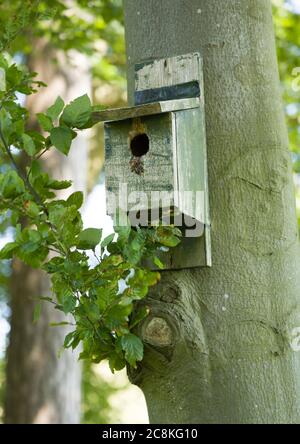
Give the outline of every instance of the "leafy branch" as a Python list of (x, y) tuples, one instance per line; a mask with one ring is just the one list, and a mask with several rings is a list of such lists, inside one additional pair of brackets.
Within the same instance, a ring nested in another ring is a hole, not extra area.
[[(73, 192), (65, 201), (56, 197), (55, 191), (69, 188), (72, 182), (55, 180), (42, 170), (39, 160), (49, 150), (56, 149), (65, 155), (69, 153), (72, 142), (79, 131), (93, 125), (93, 108), (87, 95), (78, 98), (66, 106), (60, 96), (46, 112), (36, 116), (43, 133), (26, 130), (29, 114), (17, 101), (17, 93), (33, 94), (36, 85), (42, 86), (34, 80), (34, 75), (25, 73), (14, 64), (10, 64), (0, 55), (0, 69), (5, 72), (6, 86), (0, 93), (0, 151), (5, 161), (0, 170), (0, 214), (10, 217), (11, 225), (15, 226), (15, 240), (5, 245), (0, 254), (0, 259), (9, 259), (17, 257), (30, 266), (43, 269), (51, 276), (52, 296), (40, 298), (53, 304), (55, 308), (74, 318), (74, 330), (65, 337), (64, 347), (75, 349), (81, 342), (84, 348), (79, 358), (97, 362), (108, 358), (112, 371), (122, 369), (127, 363), (133, 367), (143, 356), (143, 343), (133, 332), (134, 327), (149, 313), (145, 307), (133, 315), (134, 304), (146, 296), (150, 288), (160, 280), (160, 273), (151, 271), (141, 265), (146, 258), (161, 265), (157, 255), (161, 249), (175, 247), (180, 241), (180, 230), (170, 226), (142, 229), (128, 226), (115, 227), (115, 234), (103, 238), (101, 229), (92, 228), (84, 229), (80, 212), (83, 202), (83, 192)], [(18, 159), (23, 152), (28, 159), (27, 169), (23, 170), (19, 165)], [(97, 262), (95, 266), (90, 266), (88, 250), (93, 252)], [(26, 227), (20, 224), (26, 217)]]

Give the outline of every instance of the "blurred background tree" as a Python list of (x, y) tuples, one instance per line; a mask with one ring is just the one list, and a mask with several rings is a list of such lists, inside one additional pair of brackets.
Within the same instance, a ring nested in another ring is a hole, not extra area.
[[(22, 62), (29, 70), (38, 72), (39, 78), (49, 86), (27, 100), (26, 107), (32, 114), (46, 110), (58, 94), (67, 102), (87, 92), (92, 95), (91, 77), (94, 78), (95, 95), (99, 95), (98, 88), (109, 81), (113, 98), (111, 104), (120, 100), (124, 85), (122, 71), (124, 63), (124, 41), (122, 24), (122, 10), (120, 1), (48, 0), (34, 1), (30, 0), (24, 1), (2, 1), (1, 8), (1, 41), (5, 48), (9, 43), (9, 55), (16, 61)], [(31, 269), (18, 261), (13, 261), (9, 286), (10, 332), (7, 353), (4, 413), (4, 421), (10, 423), (76, 423), (80, 421), (81, 393), (81, 367), (77, 360), (77, 353), (63, 353), (59, 359), (57, 353), (62, 344), (66, 332), (64, 328), (52, 329), (48, 323), (62, 321), (62, 316), (50, 306), (44, 305), (40, 321), (36, 324), (32, 323), (35, 303), (34, 298), (49, 291), (49, 279), (43, 272)], [(52, 172), (57, 178), (68, 178), (73, 180), (74, 190), (87, 190), (87, 177), (90, 177), (90, 188), (95, 181), (103, 162), (103, 149), (97, 143), (94, 156), (98, 158), (98, 162), (92, 162), (93, 170), (88, 172), (88, 161), (89, 146), (87, 134), (83, 134), (73, 145), (71, 156), (66, 157), (56, 153), (47, 156), (43, 166)], [(29, 125), (36, 129), (38, 123), (33, 119)], [(22, 165), (26, 165), (26, 157), (18, 159)], [(107, 97), (106, 102), (112, 99)]]
[[(48, 99), (51, 103), (59, 93), (71, 97), (70, 88), (76, 96), (76, 82), (81, 83), (82, 79), (75, 76), (68, 77), (77, 61), (84, 72), (92, 78), (92, 102), (108, 106), (122, 105), (126, 102), (125, 59), (122, 1), (116, 0), (1, 0), (0, 29), (4, 29), (7, 22), (12, 22), (10, 34), (1, 37), (11, 40), (18, 28), (13, 26), (14, 16), (18, 15), (18, 23), (24, 17), (24, 30), (17, 35), (10, 52), (15, 58), (44, 73), (47, 81), (51, 83), (51, 93), (49, 89), (36, 95), (33, 102), (28, 104), (36, 113), (46, 107)], [(292, 87), (296, 67), (300, 67), (300, 0), (273, 0), (274, 16), (281, 79), (295, 172), (295, 183), (300, 206), (300, 143), (300, 91), (295, 91)], [(122, 404), (122, 393), (128, 397), (128, 384), (123, 377), (112, 379), (108, 376), (105, 368), (85, 363), (83, 370), (82, 387), (82, 423), (106, 423), (131, 421), (119, 413), (123, 405), (118, 408), (117, 403)], [(100, 188), (103, 181), (101, 173), (104, 161), (103, 148), (103, 130), (100, 125), (88, 135), (88, 158), (80, 161), (87, 162), (86, 177), (81, 176), (80, 186), (90, 192)], [(0, 335), (6, 338), (0, 345), (4, 351), (7, 342), (6, 333), (8, 321), (9, 306), (13, 306), (14, 293), (8, 291), (10, 264), (1, 264), (0, 295)], [(3, 352), (0, 358), (0, 418), (3, 417), (3, 409), (5, 382), (5, 358)], [(76, 165), (78, 161), (74, 153), (73, 166), (67, 163), (61, 174), (77, 175)], [(43, 16), (27, 25), (26, 17), (30, 12), (30, 7)], [(64, 366), (66, 372), (78, 364), (67, 362), (60, 364), (56, 361), (51, 373), (57, 372), (60, 365)], [(36, 334), (38, 326), (31, 324), (31, 315), (24, 320), (27, 329)], [(48, 167), (57, 168), (61, 159), (50, 160)], [(141, 405), (136, 399), (140, 396), (136, 390), (132, 405)], [(137, 417), (140, 412), (135, 411), (136, 421), (144, 420), (145, 416)], [(93, 208), (93, 217), (98, 218), (101, 213)], [(0, 226), (1, 231), (10, 234), (4, 226)], [(19, 328), (20, 321), (16, 322), (15, 330)], [(98, 192), (96, 196), (99, 203), (101, 197)], [(44, 278), (40, 277), (38, 288)], [(40, 387), (36, 386), (37, 397)], [(82, 140), (82, 148), (87, 142)], [(50, 330), (50, 338), (55, 334)], [(18, 365), (14, 359), (12, 366)], [(66, 334), (61, 331), (61, 338)]]

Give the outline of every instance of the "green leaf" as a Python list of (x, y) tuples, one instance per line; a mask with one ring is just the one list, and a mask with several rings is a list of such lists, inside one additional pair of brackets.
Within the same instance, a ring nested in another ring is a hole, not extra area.
[(8, 112), (3, 108), (1, 109), (0, 110), (0, 124), (1, 130), (3, 134), (5, 139), (7, 139), (10, 135), (13, 129), (13, 126), (12, 121)]
[(12, 258), (14, 253), (18, 247), (18, 244), (15, 242), (9, 242), (11, 243), (8, 243), (1, 249), (0, 254), (0, 259), (10, 259)]
[(73, 331), (66, 335), (66, 336), (64, 340), (64, 348), (69, 348), (71, 345), (75, 337), (76, 333), (76, 331)]
[(121, 337), (121, 346), (125, 353), (125, 358), (130, 365), (135, 368), (136, 368), (136, 361), (141, 361), (143, 358), (143, 344), (140, 338), (135, 335), (130, 333)]
[(35, 144), (33, 140), (30, 136), (26, 134), (22, 134), (22, 137), (23, 147), (27, 154), (32, 157), (33, 156), (36, 154), (36, 149)]
[(47, 187), (54, 190), (59, 190), (66, 189), (72, 186), (72, 181), (68, 180), (64, 180), (60, 181), (56, 180), (49, 180), (47, 183)]
[(82, 128), (87, 123), (90, 118), (92, 111), (91, 103), (89, 98), (86, 94), (76, 99), (66, 106), (60, 119), (63, 123), (70, 127), (75, 128)]
[(118, 237), (117, 242), (121, 244), (121, 245), (125, 245), (127, 242), (129, 238), (131, 231), (131, 227), (130, 225), (120, 226), (116, 226), (118, 225), (114, 226), (114, 230), (118, 235)]
[(165, 266), (162, 262), (158, 257), (154, 257), (153, 259), (153, 263), (160, 269), (164, 269), (165, 267)]
[(122, 370), (125, 367), (126, 363), (124, 357), (119, 354), (115, 352), (114, 352), (110, 354), (108, 360), (109, 360), (109, 364), (110, 370), (111, 370), (113, 374), (115, 370), (118, 371)]
[(53, 302), (54, 302), (52, 298), (50, 297), (39, 297), (40, 300), (52, 303)]
[(57, 257), (55, 257), (53, 258), (44, 265), (44, 269), (50, 274), (55, 273), (62, 270), (64, 263), (64, 258), (55, 256)]
[(19, 247), (16, 252), (16, 255), (27, 264), (35, 268), (40, 267), (42, 262), (45, 260), (48, 254), (48, 248), (44, 244), (41, 234), (37, 230), (33, 229), (26, 228), (21, 231), (21, 229), (17, 227), (16, 234), (16, 242), (18, 243)]
[(42, 305), (43, 304), (39, 303), (35, 305), (33, 317), (33, 323), (37, 323), (39, 319), (41, 314)]
[(40, 210), (37, 204), (34, 203), (36, 202), (30, 201), (27, 206), (26, 211), (29, 216), (33, 218), (39, 216), (40, 212)]
[(68, 155), (71, 146), (73, 135), (72, 131), (68, 128), (62, 127), (56, 127), (51, 130), (50, 134), (50, 138), (51, 142), (53, 145), (55, 147), (64, 154)]
[(61, 97), (58, 97), (55, 102), (51, 107), (49, 107), (46, 113), (46, 114), (52, 121), (52, 122), (56, 120), (58, 118), (62, 111), (64, 107), (64, 102)]
[(77, 301), (74, 295), (68, 292), (65, 292), (62, 297), (61, 302), (62, 308), (64, 313), (66, 314), (70, 313), (75, 309)]
[(145, 306), (144, 306), (135, 314), (131, 320), (130, 326), (130, 330), (131, 329), (137, 325), (139, 323), (145, 318), (149, 315), (150, 311), (149, 307)]
[(41, 172), (41, 166), (39, 162), (40, 161), (34, 160), (31, 165), (31, 176), (33, 179), (37, 177)]
[(27, 264), (34, 268), (40, 268), (42, 263), (46, 258), (49, 252), (47, 248), (46, 247), (42, 247), (40, 244), (32, 242), (27, 242), (20, 245), (18, 251), (17, 249), (17, 254), (20, 259)]
[(90, 249), (94, 250), (96, 246), (100, 243), (102, 235), (102, 229), (90, 228), (84, 230), (79, 234), (78, 239), (77, 245), (78, 249), (80, 249), (85, 250)]
[(115, 305), (107, 311), (107, 313), (105, 317), (105, 322), (109, 329), (113, 330), (117, 329), (122, 326), (127, 327), (128, 318), (132, 311), (132, 304), (125, 305), (117, 304), (119, 305)]
[(82, 192), (78, 191), (73, 193), (68, 197), (67, 201), (67, 205), (71, 206), (72, 205), (73, 205), (78, 209), (82, 206), (84, 197)]
[(48, 325), (51, 327), (56, 327), (61, 326), (72, 325), (72, 323), (65, 321), (61, 321), (63, 322), (52, 322)]
[(180, 239), (182, 235), (181, 231), (178, 228), (169, 226), (159, 226), (156, 231), (156, 238), (159, 243), (164, 246), (169, 247), (175, 247), (180, 243)]
[(115, 233), (113, 233), (111, 234), (104, 238), (104, 239), (101, 243), (101, 247), (104, 248), (108, 246), (114, 239), (115, 235)]
[(15, 198), (21, 194), (25, 192), (25, 188), (23, 180), (19, 177), (18, 173), (14, 170), (8, 170), (5, 174), (1, 175), (0, 176), (0, 195), (1, 195), (5, 198), (9, 199), (10, 198)]
[(38, 113), (37, 115), (37, 119), (40, 125), (43, 130), (49, 132), (52, 130), (53, 126), (52, 121), (50, 117), (42, 113)]

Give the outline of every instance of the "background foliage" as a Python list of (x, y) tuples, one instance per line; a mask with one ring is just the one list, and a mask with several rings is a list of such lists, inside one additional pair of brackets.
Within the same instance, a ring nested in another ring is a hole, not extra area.
[[(62, 322), (56, 326), (67, 324), (73, 326), (73, 330), (65, 338), (64, 347), (75, 349), (81, 341), (83, 349), (79, 357), (96, 363), (108, 358), (111, 371), (123, 369), (126, 363), (134, 367), (143, 357), (143, 345), (132, 329), (149, 313), (146, 307), (133, 314), (133, 302), (146, 296), (148, 289), (159, 280), (159, 273), (145, 269), (140, 265), (143, 259), (150, 258), (161, 268), (162, 264), (156, 256), (158, 249), (176, 246), (179, 241), (180, 231), (170, 227), (163, 227), (131, 230), (130, 225), (115, 227), (116, 234), (103, 238), (101, 229), (92, 228), (84, 229), (79, 210), (83, 203), (83, 192), (76, 191), (65, 200), (56, 198), (55, 191), (69, 188), (71, 183), (65, 180), (59, 181), (53, 179), (41, 169), (40, 159), (45, 153), (54, 148), (67, 156), (78, 131), (94, 126), (93, 112), (99, 108), (91, 105), (88, 95), (83, 95), (66, 106), (59, 96), (51, 107), (36, 116), (41, 132), (29, 128), (29, 113), (18, 101), (18, 94), (30, 95), (35, 93), (37, 88), (44, 86), (23, 66), (18, 67), (14, 60), (22, 47), (22, 58), (36, 49), (34, 45), (39, 38), (49, 39), (49, 45), (67, 52), (74, 48), (89, 55), (94, 54), (97, 34), (104, 23), (118, 23), (119, 2), (89, 2), (81, 1), (51, 2), (52, 11), (48, 14), (49, 2), (28, 1), (26, 6), (18, 1), (11, 5), (4, 3), (4, 20), (0, 38), (2, 54), (0, 58), (0, 68), (2, 79), (0, 95), (0, 143), (2, 162), (0, 177), (0, 213), (15, 230), (14, 240), (1, 248), (0, 257), (4, 261), (16, 256), (31, 267), (44, 269), (51, 277), (53, 297), (40, 297), (65, 314), (72, 314), (75, 323)], [(97, 261), (96, 265), (90, 266), (87, 250), (92, 250)], [(112, 40), (113, 45), (118, 42), (116, 29), (114, 33), (107, 33), (106, 37)], [(38, 320), (41, 307), (38, 303), (33, 321)], [(18, 161), (21, 155), (26, 158), (26, 169)], [(114, 71), (109, 74), (114, 81)], [(94, 73), (102, 74), (99, 68)], [(51, 251), (55, 256), (47, 257)], [(96, 254), (96, 246), (101, 247)], [(120, 280), (124, 288), (120, 290)]]

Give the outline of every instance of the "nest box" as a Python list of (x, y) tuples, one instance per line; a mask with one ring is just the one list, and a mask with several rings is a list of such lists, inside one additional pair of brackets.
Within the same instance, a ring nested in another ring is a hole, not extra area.
[(135, 66), (135, 76), (134, 107), (102, 111), (97, 114), (97, 120), (105, 122), (105, 163), (107, 202), (107, 212), (114, 217), (117, 207), (126, 211), (133, 225), (155, 225), (159, 220), (177, 225), (183, 230), (183, 239), (180, 245), (168, 253), (167, 268), (185, 268), (211, 265), (209, 205), (208, 196), (204, 98), (202, 60), (198, 53), (164, 59), (154, 60)]

